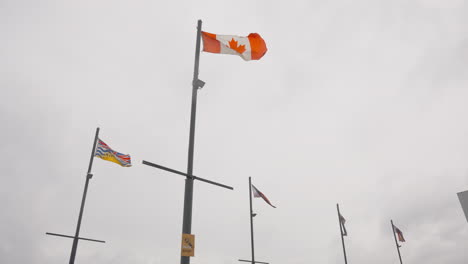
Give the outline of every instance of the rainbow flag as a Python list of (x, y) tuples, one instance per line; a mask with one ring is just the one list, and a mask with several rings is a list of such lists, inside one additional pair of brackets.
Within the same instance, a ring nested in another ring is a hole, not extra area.
[(109, 161), (116, 163), (124, 167), (130, 167), (131, 165), (131, 159), (130, 155), (123, 154), (115, 151), (113, 150), (105, 143), (102, 140), (98, 139), (98, 141), (94, 156)]

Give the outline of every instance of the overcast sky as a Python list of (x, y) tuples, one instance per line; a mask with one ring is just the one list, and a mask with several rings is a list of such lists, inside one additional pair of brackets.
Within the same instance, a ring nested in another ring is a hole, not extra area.
[(67, 264), (73, 240), (45, 235), (48, 231), (74, 235), (95, 129), (101, 127), (100, 138), (117, 151), (131, 154), (134, 167), (126, 168), (99, 159), (95, 159), (80, 236), (106, 240), (106, 244), (80, 241), (76, 263), (135, 264), (166, 264), (179, 262), (184, 188), (184, 178), (140, 164), (143, 159), (186, 171), (192, 81), (197, 19), (203, 19), (203, 29), (211, 33), (242, 35), (257, 31), (265, 40), (270, 51), (259, 61), (246, 62), (236, 55), (201, 54), (200, 79), (207, 83), (198, 95), (194, 174), (230, 185), (236, 190), (230, 191), (200, 182), (195, 182), (192, 231), (196, 236), (196, 256), (190, 260), (194, 264), (220, 263), (231, 264), (250, 257), (248, 178), (277, 206), (275, 210), (259, 199), (254, 199), (256, 259), (274, 264), (343, 263), (336, 208), (339, 202), (350, 235), (345, 238), (349, 263), (397, 263), (398, 259), (390, 224), (392, 218), (407, 238), (400, 251), (405, 263), (441, 264), (466, 264), (468, 260), (468, 226), (455, 193), (468, 189), (468, 2), (461, 0), (405, 0), (275, 1), (268, 0), (199, 1), (102, 1), (2, 0), (0, 4), (0, 84), (2, 91), (0, 110), (1, 133), (0, 236), (0, 263)]

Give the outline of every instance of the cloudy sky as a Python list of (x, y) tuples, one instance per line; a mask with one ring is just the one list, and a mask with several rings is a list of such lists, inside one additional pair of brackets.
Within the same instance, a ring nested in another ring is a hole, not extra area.
[(407, 241), (401, 249), (404, 263), (465, 264), (468, 259), (468, 226), (455, 193), (468, 189), (468, 27), (468, 2), (463, 0), (383, 0), (289, 1), (253, 0), (224, 1), (103, 1), (3, 0), (0, 4), (0, 81), (1, 89), (0, 120), (2, 124), (0, 204), (0, 263), (67, 264), (73, 240), (45, 235), (46, 232), (74, 234), (95, 128), (101, 127), (100, 137), (115, 150), (131, 154), (134, 166), (126, 169), (100, 159), (95, 159), (81, 231), (81, 236), (107, 240), (106, 244), (80, 241), (76, 263), (163, 264), (179, 262), (183, 204), (184, 178), (142, 165), (143, 159), (181, 170), (186, 169), (192, 79), (197, 19), (202, 19), (204, 31), (222, 34), (246, 35), (258, 31), (266, 41), (269, 51), (261, 61), (246, 62), (237, 56), (201, 54), (200, 78), (207, 83), (198, 96), (194, 174), (233, 186), (236, 190), (230, 191), (199, 182), (195, 182), (192, 232), (196, 235), (196, 256), (190, 261), (194, 264), (218, 263), (231, 264), (250, 257), (248, 178), (278, 206), (275, 210), (259, 199), (254, 200), (256, 256), (259, 261), (294, 264), (318, 263), (343, 264), (336, 208), (338, 202), (346, 219), (349, 235), (346, 239), (349, 263), (397, 263), (398, 259), (390, 224), (391, 218), (404, 233)]

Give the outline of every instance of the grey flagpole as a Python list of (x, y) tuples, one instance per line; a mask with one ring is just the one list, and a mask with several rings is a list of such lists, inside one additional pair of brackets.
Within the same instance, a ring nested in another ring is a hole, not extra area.
[(339, 204), (337, 204), (338, 219), (339, 221), (340, 233), (342, 242), (343, 252), (344, 256), (345, 264), (347, 264), (347, 258), (345, 246), (343, 232), (343, 228), (340, 217), (341, 216), (339, 208)]
[(402, 259), (401, 254), (399, 249), (400, 247), (400, 245), (398, 244), (395, 232), (395, 227), (393, 223), (393, 220), (391, 220), (392, 229), (394, 237), (397, 250), (400, 262), (400, 264), (404, 264), (402, 263)]
[(255, 264), (254, 243), (254, 239), (253, 222), (253, 218), (254, 216), (252, 206), (252, 190), (251, 177), (249, 177), (249, 192), (250, 210), (250, 216), (251, 242), (251, 260), (252, 264)]
[[(194, 146), (195, 128), (196, 115), (197, 97), (197, 92), (199, 88), (203, 87), (204, 83), (198, 79), (199, 71), (200, 49), (202, 21), (198, 20), (197, 30), (196, 45), (195, 57), (194, 70), (194, 74), (192, 84), (192, 99), (191, 110), (190, 129), (189, 140), (188, 157), (187, 174), (192, 176), (193, 172)], [(185, 181), (184, 204), (182, 233), (191, 234), (192, 216), (193, 192), (193, 184), (194, 180), (193, 177), (187, 177)], [(190, 257), (181, 256), (180, 264), (190, 264)]]
[(69, 264), (74, 264), (76, 255), (79, 238), (79, 234), (81, 225), (82, 218), (85, 204), (89, 181), (92, 177), (91, 171), (93, 163), (96, 145), (99, 133), (99, 126), (96, 130), (96, 132), (92, 149), (91, 154), (88, 170), (86, 177), (86, 180), (83, 193), (81, 204), (78, 221), (77, 224), (75, 236), (74, 236), (72, 248), (70, 256)]

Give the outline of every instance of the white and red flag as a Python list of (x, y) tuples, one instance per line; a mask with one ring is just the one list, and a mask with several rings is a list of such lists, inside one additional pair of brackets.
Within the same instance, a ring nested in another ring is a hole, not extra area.
[(395, 226), (394, 225), (395, 231), (396, 233), (399, 241), (402, 242), (406, 242), (404, 238), (403, 234), (401, 230)]
[(255, 198), (260, 198), (260, 197), (267, 203), (274, 208), (277, 208), (273, 205), (272, 205), (268, 198), (261, 192), (252, 184), (252, 192)]
[(256, 33), (252, 33), (245, 37), (230, 35), (219, 35), (206, 32), (202, 32), (203, 46), (203, 51), (213, 53), (237, 55), (241, 56), (245, 61), (254, 60), (258, 60), (263, 57), (267, 50), (265, 42), (260, 35)]

